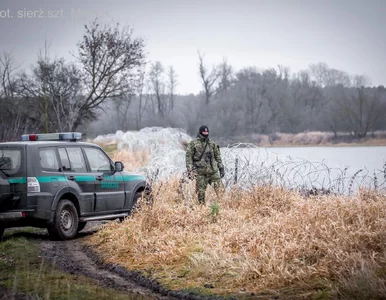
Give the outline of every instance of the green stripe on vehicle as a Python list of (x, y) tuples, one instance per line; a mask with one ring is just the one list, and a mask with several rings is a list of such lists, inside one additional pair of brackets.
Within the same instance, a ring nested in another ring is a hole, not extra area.
[(130, 181), (141, 180), (145, 181), (145, 177), (140, 175), (123, 175), (122, 178), (123, 176), (123, 181)]
[(75, 176), (75, 181), (82, 182), (90, 181), (94, 181), (97, 179), (92, 175), (75, 175), (74, 178)]
[(60, 182), (64, 182), (68, 180), (67, 179), (65, 176), (39, 176), (38, 178), (37, 176), (37, 181), (38, 179), (39, 183), (49, 183), (53, 181), (54, 180), (56, 180)]
[(26, 177), (22, 177), (18, 178), (14, 178), (8, 179), (8, 182), (11, 184), (26, 184), (27, 180)]
[[(124, 182), (140, 180), (138, 181), (144, 181), (147, 179), (143, 176), (139, 175), (125, 175), (121, 176), (117, 175), (119, 176), (105, 176), (104, 180), (109, 181)], [(57, 176), (42, 176), (36, 177), (39, 183), (49, 183), (53, 181), (54, 180), (56, 180), (60, 182), (64, 182), (68, 181), (67, 176), (61, 175)], [(92, 175), (74, 175), (75, 179), (75, 181), (80, 182), (88, 182), (86, 181), (92, 182), (96, 180), (94, 176)], [(11, 178), (7, 180), (11, 184), (26, 184), (28, 178), (24, 177), (19, 177), (17, 178)]]

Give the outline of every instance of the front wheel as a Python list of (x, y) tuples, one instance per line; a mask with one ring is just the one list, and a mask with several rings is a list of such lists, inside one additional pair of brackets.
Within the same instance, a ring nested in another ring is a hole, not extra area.
[(59, 201), (56, 211), (53, 224), (48, 228), (49, 235), (53, 239), (68, 240), (74, 238), (78, 231), (78, 214), (76, 209), (74, 205), (71, 201), (64, 199)]
[(134, 197), (133, 201), (133, 205), (131, 209), (131, 211), (132, 213), (140, 209), (143, 196), (143, 192), (137, 192)]

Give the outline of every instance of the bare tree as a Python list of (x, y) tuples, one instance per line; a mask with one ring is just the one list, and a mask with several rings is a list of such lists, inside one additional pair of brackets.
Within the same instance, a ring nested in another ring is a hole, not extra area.
[(0, 68), (1, 84), (0, 97), (7, 98), (14, 96), (16, 92), (16, 88), (15, 71), (17, 68), (15, 61), (10, 52), (3, 52), (1, 56), (0, 57)]
[(78, 59), (82, 67), (82, 88), (85, 96), (80, 99), (80, 109), (78, 115), (74, 124), (74, 128), (81, 124), (83, 120), (93, 118), (94, 109), (96, 108), (107, 99), (121, 96), (126, 94), (132, 90), (132, 82), (139, 74), (140, 68), (144, 63), (144, 43), (142, 38), (134, 38), (132, 30), (127, 27), (122, 27), (117, 23), (115, 27), (107, 25), (102, 25), (95, 20), (89, 25), (85, 26), (85, 33), (81, 42), (78, 43)]
[(245, 128), (247, 132), (257, 132), (259, 128), (258, 127), (258, 123), (260, 119), (260, 114), (262, 113), (262, 109), (264, 102), (264, 92), (261, 85), (261, 76), (255, 68), (249, 68), (239, 71), (236, 75), (236, 80), (235, 89), (239, 99), (238, 99), (242, 104), (245, 113), (244, 124)]
[(216, 97), (217, 94), (219, 90), (219, 85), (220, 73), (218, 72), (218, 68), (214, 66), (211, 70), (207, 70), (209, 69), (204, 65), (204, 56), (199, 53), (198, 52), (199, 58), (199, 72), (203, 87), (205, 96), (205, 102), (207, 106), (213, 98)]
[(345, 121), (349, 129), (355, 137), (361, 138), (366, 136), (368, 132), (374, 130), (374, 125), (378, 120), (385, 112), (380, 102), (380, 98), (375, 89), (366, 88), (362, 86), (362, 87), (350, 90), (349, 95), (346, 102), (340, 102), (341, 106), (342, 113), (345, 117)]
[(325, 114), (325, 118), (328, 120), (333, 120), (336, 127), (343, 131), (349, 132), (354, 138), (362, 138), (367, 136), (368, 132), (373, 132), (377, 129), (381, 129), (381, 124), (380, 120), (385, 113), (386, 105), (382, 99), (383, 96), (382, 89), (366, 87), (370, 82), (368, 78), (362, 75), (360, 76), (353, 76), (351, 86), (350, 88), (345, 88), (342, 86), (338, 86), (334, 88), (330, 88), (329, 93), (332, 97), (332, 103), (329, 104), (330, 112)]
[[(223, 94), (222, 100), (215, 103), (215, 107), (216, 113), (217, 118), (211, 121), (212, 123), (216, 124), (215, 131), (216, 137), (220, 139), (220, 136), (228, 137), (232, 137), (237, 135), (240, 128), (244, 126), (245, 115), (242, 102), (240, 102), (239, 96), (237, 88), (230, 88), (230, 90)], [(245, 126), (244, 129), (245, 132)]]
[[(45, 123), (42, 126), (46, 132), (53, 131), (68, 131), (74, 129), (80, 110), (80, 105), (82, 98), (80, 72), (74, 64), (69, 64), (65, 63), (64, 59), (51, 59), (49, 55), (49, 48), (46, 43), (44, 50), (40, 52), (36, 66), (33, 67), (32, 75), (22, 74), (20, 81), (21, 94), (28, 100), (32, 111), (36, 110), (35, 114), (30, 115), (36, 122)], [(43, 121), (40, 117), (43, 116)]]
[(149, 98), (145, 97), (145, 102), (144, 99), (145, 77), (145, 69), (143, 68), (140, 72), (137, 88), (138, 104), (138, 110), (136, 114), (136, 127), (137, 131), (141, 126), (142, 120), (143, 115), (146, 110), (148, 99)]
[(265, 70), (262, 74), (262, 95), (264, 99), (265, 106), (267, 109), (263, 112), (266, 117), (264, 122), (261, 127), (262, 132), (273, 133), (279, 131), (278, 121), (281, 111), (282, 113), (283, 102), (286, 97), (286, 91), (281, 84), (283, 82), (277, 77), (277, 72), (274, 68)]
[(223, 60), (221, 64), (217, 67), (219, 76), (219, 82), (218, 91), (223, 91), (221, 92), (227, 91), (230, 87), (232, 83), (233, 79), (233, 68), (227, 63), (227, 59), (223, 57)]
[(165, 116), (167, 106), (165, 102), (165, 91), (164, 72), (164, 68), (162, 64), (158, 61), (154, 63), (153, 63), (150, 70), (149, 75), (149, 87), (151, 92), (155, 99), (157, 109), (157, 113), (162, 117), (162, 120)]
[(302, 70), (295, 74), (294, 79), (300, 81), (301, 85), (304, 86), (310, 86), (312, 84), (311, 81), (311, 76), (309, 71), (307, 70)]
[(370, 80), (367, 76), (363, 75), (353, 75), (355, 76), (351, 76), (351, 86), (355, 88), (359, 88), (369, 86), (371, 81)]
[(290, 68), (286, 66), (280, 65), (278, 65), (278, 76), (280, 80), (283, 80), (288, 82), (290, 74)]
[(173, 112), (174, 109), (175, 91), (177, 84), (177, 76), (173, 66), (170, 66), (168, 70), (167, 76), (168, 78), (168, 86), (169, 102), (169, 106), (171, 111)]
[(124, 131), (128, 129), (130, 125), (129, 123), (130, 119), (128, 114), (134, 98), (136, 96), (132, 93), (129, 93), (113, 100), (115, 105), (115, 109), (117, 118), (117, 122), (118, 128), (119, 128)]
[(345, 72), (338, 70), (327, 67), (329, 66), (325, 63), (317, 63), (319, 64), (314, 64), (310, 65), (310, 70), (313, 77), (317, 84), (323, 87), (330, 86), (338, 85), (349, 86), (350, 84), (350, 76)]
[(0, 88), (0, 141), (14, 140), (19, 138), (20, 134), (27, 132), (35, 128), (29, 117), (30, 111), (26, 108), (25, 99), (21, 98), (18, 92), (18, 86), (17, 88), (18, 80), (16, 74), (17, 66), (11, 53), (7, 52), (3, 52), (0, 57), (0, 77), (1, 81)]

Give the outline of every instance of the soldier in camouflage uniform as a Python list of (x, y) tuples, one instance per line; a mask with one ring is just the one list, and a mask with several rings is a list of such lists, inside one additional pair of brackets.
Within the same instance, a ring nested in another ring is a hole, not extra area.
[(186, 152), (186, 165), (189, 176), (190, 179), (196, 178), (196, 192), (198, 196), (198, 200), (200, 204), (205, 204), (205, 192), (208, 184), (212, 184), (218, 196), (221, 186), (221, 179), (225, 175), (219, 148), (214, 141), (209, 138), (209, 130), (207, 126), (204, 125), (199, 128), (199, 132), (196, 139), (195, 139), (188, 144)]

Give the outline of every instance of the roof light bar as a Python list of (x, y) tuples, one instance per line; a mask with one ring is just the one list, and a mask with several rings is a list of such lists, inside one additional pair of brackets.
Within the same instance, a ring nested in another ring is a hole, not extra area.
[(21, 136), (21, 140), (24, 141), (50, 141), (71, 140), (80, 140), (82, 137), (82, 133), (78, 132), (64, 132), (62, 133), (58, 133), (38, 134), (25, 134)]

